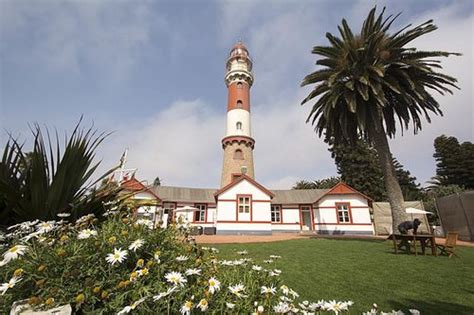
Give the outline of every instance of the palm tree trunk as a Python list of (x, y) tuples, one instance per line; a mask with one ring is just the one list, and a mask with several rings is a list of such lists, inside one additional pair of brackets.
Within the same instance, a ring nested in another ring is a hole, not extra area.
[(402, 222), (407, 220), (408, 218), (405, 211), (403, 194), (398, 181), (393, 164), (393, 159), (385, 132), (381, 120), (380, 125), (371, 130), (372, 138), (376, 150), (378, 154), (380, 164), (383, 174), (388, 197), (392, 212), (392, 221), (393, 233), (398, 233), (398, 225)]

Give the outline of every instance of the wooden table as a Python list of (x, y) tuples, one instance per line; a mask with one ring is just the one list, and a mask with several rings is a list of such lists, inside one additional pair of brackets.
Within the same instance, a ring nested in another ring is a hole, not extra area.
[(427, 242), (431, 248), (431, 252), (433, 256), (437, 256), (437, 253), (435, 237), (434, 235), (426, 235), (420, 234), (416, 235), (400, 234), (393, 234), (389, 236), (393, 241), (395, 253), (397, 255), (399, 250), (398, 245), (404, 244), (409, 250), (410, 248), (409, 241), (413, 241), (414, 246), (415, 250), (415, 255), (417, 255), (417, 241), (419, 242), (424, 256), (426, 253)]

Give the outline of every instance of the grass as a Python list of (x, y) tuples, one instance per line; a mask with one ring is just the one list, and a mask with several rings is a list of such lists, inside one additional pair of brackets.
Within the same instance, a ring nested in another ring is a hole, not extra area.
[(456, 251), (460, 258), (435, 257), (431, 256), (397, 255), (393, 254), (392, 243), (387, 241), (338, 239), (305, 239), (270, 243), (214, 245), (220, 249), (219, 257), (227, 259), (240, 257), (234, 252), (245, 249), (249, 251), (249, 256), (260, 262), (271, 254), (282, 255), (281, 259), (274, 262), (274, 267), (282, 270), (282, 281), (299, 293), (305, 299), (316, 301), (320, 299), (351, 300), (355, 303), (351, 310), (354, 314), (369, 310), (373, 303), (377, 303), (380, 310), (388, 311), (394, 309), (407, 311), (413, 307), (425, 314), (474, 314), (474, 248), (458, 247)]

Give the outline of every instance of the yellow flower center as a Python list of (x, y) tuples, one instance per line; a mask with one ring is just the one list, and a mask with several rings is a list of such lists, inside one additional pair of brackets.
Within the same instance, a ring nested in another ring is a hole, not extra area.
[(215, 281), (211, 280), (209, 282), (210, 286), (215, 286)]
[(186, 308), (191, 309), (193, 305), (194, 304), (190, 301), (186, 301), (185, 306)]
[(15, 253), (18, 251), (18, 247), (17, 246), (14, 246), (8, 250), (10, 251), (8, 252)]

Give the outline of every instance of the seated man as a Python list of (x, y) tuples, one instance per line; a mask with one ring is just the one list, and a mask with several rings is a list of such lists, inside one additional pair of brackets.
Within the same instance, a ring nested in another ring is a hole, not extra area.
[(410, 230), (413, 230), (413, 234), (416, 235), (418, 227), (421, 225), (421, 221), (417, 218), (413, 221), (405, 221), (401, 223), (398, 225), (398, 229), (401, 234), (408, 234), (409, 229)]

